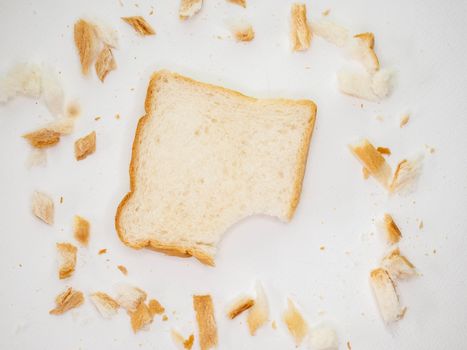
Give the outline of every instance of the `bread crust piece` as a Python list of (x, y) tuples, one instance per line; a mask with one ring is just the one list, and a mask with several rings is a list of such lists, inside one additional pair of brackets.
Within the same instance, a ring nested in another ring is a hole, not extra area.
[[(153, 239), (149, 239), (138, 242), (133, 242), (126, 240), (122, 227), (120, 225), (120, 217), (124, 207), (130, 199), (135, 190), (136, 174), (136, 163), (138, 151), (138, 147), (143, 128), (150, 118), (153, 96), (156, 93), (158, 80), (165, 76), (169, 75), (201, 87), (205, 87), (234, 95), (243, 99), (253, 101), (258, 99), (241, 94), (242, 93), (219, 86), (197, 81), (187, 77), (164, 70), (153, 73), (148, 86), (145, 104), (145, 115), (140, 118), (138, 122), (132, 147), (131, 159), (129, 168), (130, 186), (130, 191), (126, 194), (118, 205), (115, 217), (115, 226), (120, 240), (127, 246), (137, 249), (146, 248), (169, 255), (181, 257), (195, 257), (201, 262), (207, 265), (214, 266), (214, 256), (208, 254), (194, 247), (189, 247), (163, 244), (163, 243)], [(301, 104), (309, 107), (311, 111), (309, 119), (299, 151), (297, 166), (295, 172), (294, 188), (290, 206), (287, 217), (288, 221), (292, 218), (294, 214), (300, 198), (301, 191), (310, 143), (315, 121), (317, 108), (314, 102), (309, 100), (274, 99), (274, 101), (289, 104)]]

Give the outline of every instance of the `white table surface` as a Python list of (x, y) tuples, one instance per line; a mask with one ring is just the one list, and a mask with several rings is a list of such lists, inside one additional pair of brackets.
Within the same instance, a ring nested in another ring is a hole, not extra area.
[[(25, 163), (31, 149), (20, 136), (52, 119), (46, 108), (32, 99), (19, 98), (0, 108), (0, 349), (173, 349), (169, 329), (176, 328), (186, 335), (196, 331), (191, 295), (210, 292), (214, 299), (219, 335), (219, 349), (294, 349), (294, 344), (280, 317), (289, 295), (302, 309), (311, 326), (328, 323), (336, 328), (342, 350), (348, 340), (354, 349), (462, 349), (467, 347), (467, 293), (465, 268), (467, 264), (467, 110), (466, 1), (307, 1), (310, 19), (318, 18), (323, 10), (331, 8), (331, 17), (356, 32), (373, 31), (382, 66), (396, 70), (396, 83), (392, 96), (378, 105), (342, 95), (336, 89), (335, 72), (346, 63), (341, 51), (317, 37), (306, 53), (291, 53), (288, 40), (290, 0), (249, 0), (246, 10), (222, 0), (206, 0), (202, 11), (190, 21), (178, 21), (178, 1), (111, 1), (1, 0), (0, 5), (0, 72), (20, 61), (45, 62), (59, 70), (68, 100), (77, 100), (83, 109), (74, 134), (62, 138), (58, 146), (48, 150), (48, 166), (28, 170)], [(114, 210), (129, 186), (128, 171), (131, 144), (137, 119), (143, 114), (143, 102), (150, 73), (164, 67), (197, 79), (231, 88), (256, 97), (312, 98), (318, 105), (318, 113), (300, 204), (290, 225), (268, 217), (252, 217), (230, 228), (220, 244), (215, 268), (206, 267), (194, 260), (170, 257), (150, 251), (135, 251), (120, 243), (114, 228)], [(368, 274), (387, 249), (372, 225), (375, 218), (386, 211), (392, 212), (404, 235), (400, 248), (422, 273), (419, 278), (398, 284), (402, 303), (409, 308), (404, 319), (388, 329), (381, 320), (368, 283)], [(161, 301), (168, 311), (167, 323), (157, 318), (148, 330), (133, 335), (127, 314), (122, 311), (112, 320), (103, 320), (89, 300), (80, 308), (58, 317), (49, 315), (55, 295), (70, 285), (86, 294), (98, 290), (113, 294), (115, 283), (133, 283)], [(426, 155), (422, 175), (414, 194), (388, 197), (374, 180), (362, 180), (361, 167), (348, 151), (347, 143), (365, 136), (376, 144), (390, 147), (393, 153), (389, 159), (392, 166), (406, 156), (433, 146), (437, 152)], [(81, 16), (100, 19), (119, 30), (120, 48), (114, 52), (118, 67), (101, 85), (94, 73), (86, 78), (82, 77), (72, 35), (73, 23)], [(271, 320), (276, 320), (279, 328), (263, 327), (254, 338), (248, 334), (244, 315), (231, 322), (223, 316), (228, 300), (242, 292), (252, 292), (255, 280), (263, 281), (271, 305)], [(72, 241), (72, 217), (77, 213), (91, 220), (92, 234), (89, 249), (79, 249), (77, 269), (72, 278), (58, 281), (55, 242)], [(50, 228), (31, 215), (30, 200), (33, 190), (45, 191), (56, 200), (56, 223)], [(253, 24), (257, 35), (252, 43), (237, 43), (231, 38), (226, 22), (244, 17)], [(82, 162), (74, 161), (73, 141), (93, 130), (97, 133), (97, 152)], [(155, 37), (139, 38), (120, 16), (144, 15), (157, 31)], [(401, 130), (398, 125), (400, 115), (408, 110), (412, 114), (409, 124)], [(130, 272), (126, 278), (115, 266), (124, 264)], [(100, 248), (107, 248), (107, 255), (96, 255)], [(418, 220), (424, 220), (424, 229), (418, 229)]]

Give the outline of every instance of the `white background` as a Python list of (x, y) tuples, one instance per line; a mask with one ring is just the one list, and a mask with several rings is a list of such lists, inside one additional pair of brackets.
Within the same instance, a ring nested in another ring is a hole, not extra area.
[[(52, 119), (48, 111), (34, 100), (19, 98), (0, 109), (0, 349), (173, 349), (169, 329), (176, 328), (186, 335), (196, 331), (191, 295), (201, 292), (213, 295), (219, 332), (219, 349), (294, 349), (294, 344), (280, 318), (288, 296), (297, 302), (311, 325), (330, 324), (336, 328), (342, 349), (349, 340), (353, 349), (461, 349), (467, 347), (467, 293), (465, 268), (467, 264), (467, 112), (466, 1), (307, 1), (310, 18), (315, 20), (328, 7), (332, 18), (355, 32), (372, 31), (376, 35), (376, 50), (383, 66), (397, 71), (393, 96), (378, 105), (341, 95), (336, 89), (335, 72), (346, 63), (341, 51), (317, 37), (306, 53), (292, 53), (288, 45), (290, 0), (249, 0), (247, 10), (220, 0), (207, 0), (200, 14), (185, 22), (178, 21), (178, 1), (143, 1), (115, 0), (51, 1), (0, 0), (0, 72), (4, 72), (18, 61), (46, 62), (60, 71), (68, 100), (77, 100), (83, 110), (74, 131), (48, 152), (48, 166), (30, 170), (24, 165), (31, 149), (20, 136)], [(300, 205), (290, 225), (265, 217), (253, 217), (234, 226), (226, 233), (220, 245), (215, 268), (206, 267), (194, 260), (170, 257), (150, 251), (135, 251), (121, 244), (114, 229), (114, 210), (129, 186), (128, 169), (132, 139), (138, 118), (142, 115), (146, 86), (151, 72), (163, 68), (259, 97), (311, 98), (319, 105)], [(404, 234), (400, 249), (420, 269), (421, 277), (399, 284), (401, 302), (409, 308), (404, 319), (394, 327), (386, 328), (381, 320), (368, 283), (368, 274), (387, 249), (374, 228), (374, 219), (386, 211), (392, 213)], [(69, 285), (86, 293), (99, 290), (114, 294), (114, 284), (125, 281), (137, 285), (161, 301), (168, 311), (167, 323), (157, 318), (148, 331), (134, 335), (124, 310), (112, 320), (103, 320), (88, 300), (81, 308), (58, 317), (48, 315), (55, 296)], [(392, 166), (406, 156), (433, 146), (437, 152), (426, 155), (422, 176), (413, 195), (388, 197), (374, 180), (363, 180), (360, 166), (347, 149), (348, 142), (366, 136), (377, 145), (390, 147), (393, 153), (388, 159)], [(73, 23), (81, 16), (100, 19), (119, 30), (121, 47), (114, 52), (119, 69), (110, 73), (103, 85), (93, 73), (84, 79), (73, 42)], [(277, 331), (269, 324), (252, 337), (248, 333), (244, 315), (231, 322), (223, 314), (229, 300), (242, 292), (252, 292), (255, 280), (262, 280), (270, 301), (271, 320), (277, 320)], [(55, 242), (72, 241), (72, 218), (76, 213), (88, 218), (93, 226), (89, 248), (79, 248), (77, 269), (72, 278), (61, 282), (57, 277)], [(56, 223), (50, 228), (30, 214), (30, 198), (34, 189), (50, 194), (56, 202)], [(94, 129), (97, 134), (97, 153), (78, 163), (73, 156), (73, 142)], [(228, 30), (228, 22), (242, 18), (251, 21), (257, 34), (252, 43), (235, 43)], [(143, 14), (158, 33), (153, 37), (140, 38), (119, 17)], [(410, 123), (401, 130), (398, 125), (401, 114), (410, 111)], [(125, 278), (115, 266), (124, 264), (130, 273)], [(96, 255), (100, 248), (108, 248), (107, 255)], [(424, 229), (418, 229), (418, 220), (424, 220)]]

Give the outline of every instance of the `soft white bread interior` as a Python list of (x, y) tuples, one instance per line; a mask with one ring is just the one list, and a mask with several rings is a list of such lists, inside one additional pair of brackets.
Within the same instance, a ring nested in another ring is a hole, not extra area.
[(255, 99), (227, 89), (198, 82), (167, 71), (161, 71), (154, 74), (149, 84), (145, 105), (146, 115), (140, 119), (135, 136), (130, 167), (130, 191), (119, 205), (116, 216), (116, 228), (121, 239), (126, 244), (135, 248), (147, 247), (173, 255), (194, 256), (205, 263), (213, 265), (216, 246), (222, 235), (233, 223), (255, 214), (267, 214), (288, 222), (292, 217), (299, 200), (310, 140), (315, 119), (316, 105), (309, 100)]

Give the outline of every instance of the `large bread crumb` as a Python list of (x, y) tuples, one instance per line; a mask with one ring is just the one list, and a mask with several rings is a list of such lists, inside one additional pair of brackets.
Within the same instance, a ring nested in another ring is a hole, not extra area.
[(192, 348), (194, 341), (194, 336), (192, 333), (189, 337), (185, 339), (180, 333), (173, 329), (171, 331), (172, 340), (179, 349), (184, 349), (189, 350)]
[(401, 319), (405, 312), (405, 308), (400, 307), (399, 298), (395, 285), (393, 281), (386, 270), (382, 268), (378, 268), (370, 272), (370, 282), (383, 320), (387, 323), (395, 322)]
[(202, 9), (203, 0), (181, 0), (180, 3), (179, 11), (179, 15), (180, 19), (185, 20), (193, 16)]
[(41, 149), (44, 148), (51, 147), (57, 144), (60, 140), (60, 133), (46, 128), (43, 128), (36, 131), (25, 134), (22, 136), (35, 148)]
[(414, 265), (404, 256), (400, 254), (399, 248), (396, 248), (383, 258), (381, 263), (381, 267), (385, 269), (389, 274), (393, 280), (408, 279), (416, 275), (416, 270)]
[(141, 302), (134, 311), (129, 311), (129, 312), (131, 319), (131, 325), (134, 332), (135, 333), (142, 329), (146, 329), (148, 325), (153, 322), (153, 317), (150, 312), (148, 306), (143, 302)]
[(55, 300), (56, 307), (48, 312), (53, 315), (58, 315), (62, 314), (71, 309), (78, 307), (84, 303), (84, 297), (82, 292), (73, 290), (70, 286), (67, 290), (57, 296)]
[(373, 74), (353, 70), (347, 69), (342, 69), (337, 73), (338, 85), (340, 91), (346, 94), (371, 101), (380, 101), (389, 95), (391, 88), (391, 83), (392, 75), (389, 70), (382, 69)]
[(297, 348), (301, 343), (308, 333), (308, 325), (306, 321), (302, 315), (296, 307), (292, 300), (288, 299), (288, 306), (283, 315), (283, 320), (294, 339)]
[(309, 24), (307, 21), (306, 8), (305, 4), (296, 3), (292, 4), (291, 11), (291, 35), (292, 49), (295, 51), (302, 51), (308, 49), (310, 45), (312, 35), (310, 29)]
[(310, 339), (310, 346), (312, 350), (338, 350), (338, 340), (337, 335), (334, 329), (329, 327), (321, 326), (311, 330)]
[(193, 295), (193, 304), (196, 315), (197, 325), (198, 323), (199, 344), (201, 350), (207, 350), (213, 348), (217, 346), (218, 340), (216, 321), (214, 315), (214, 309), (212, 299), (210, 295)]
[(51, 198), (45, 194), (37, 191), (34, 191), (32, 199), (32, 208), (34, 215), (46, 223), (52, 225), (54, 221), (54, 204)]
[(131, 17), (122, 17), (122, 20), (129, 24), (139, 35), (144, 36), (154, 35), (156, 34), (155, 30), (152, 27), (143, 17), (139, 16), (135, 16)]
[(57, 243), (56, 246), (58, 254), (59, 276), (60, 279), (64, 279), (70, 277), (73, 273), (75, 271), (75, 267), (77, 258), (77, 248), (73, 245), (69, 243)]
[(245, 26), (239, 27), (235, 29), (234, 30), (234, 35), (237, 41), (239, 41), (248, 42), (253, 40), (255, 36), (255, 33), (252, 26), (251, 25), (247, 25)]
[(397, 167), (395, 172), (389, 189), (391, 193), (407, 193), (414, 189), (416, 182), (421, 174), (422, 167), (423, 163), (423, 156), (420, 155), (410, 159), (405, 159), (398, 163)]
[(83, 75), (87, 75), (90, 67), (97, 53), (98, 49), (98, 42), (94, 27), (92, 24), (82, 19), (80, 19), (75, 23), (74, 28), (74, 40), (79, 56)]
[(103, 83), (108, 73), (113, 70), (117, 68), (113, 55), (111, 48), (108, 46), (104, 46), (100, 52), (97, 58), (95, 65), (96, 74)]
[(159, 315), (163, 313), (164, 313), (165, 309), (159, 302), (159, 301), (155, 299), (151, 299), (148, 303), (149, 310), (152, 316), (157, 314)]
[(81, 244), (85, 246), (87, 246), (89, 242), (90, 232), (90, 223), (84, 218), (80, 216), (76, 215), (74, 218), (73, 230), (75, 239)]
[(267, 298), (265, 293), (263, 287), (260, 282), (257, 282), (256, 287), (256, 298), (254, 304), (250, 309), (247, 320), (248, 325), (249, 329), (251, 335), (255, 335), (257, 330), (262, 326), (268, 322), (269, 316), (269, 307)]
[(96, 146), (96, 135), (95, 131), (94, 131), (84, 137), (77, 140), (74, 147), (76, 160), (82, 160), (86, 158), (88, 156), (95, 152)]
[(233, 302), (228, 309), (228, 310), (227, 314), (228, 318), (233, 319), (243, 312), (247, 310), (253, 306), (254, 305), (254, 301), (255, 300), (250, 297), (246, 296), (242, 296), (233, 301)]
[(120, 306), (121, 306), (125, 309), (130, 312), (134, 312), (138, 306), (146, 300), (147, 295), (144, 291), (139, 288), (126, 284), (122, 284), (117, 287), (117, 294), (116, 299)]
[(107, 294), (102, 292), (96, 292), (90, 295), (91, 300), (98, 311), (104, 318), (110, 318), (117, 314), (119, 305), (116, 301)]

